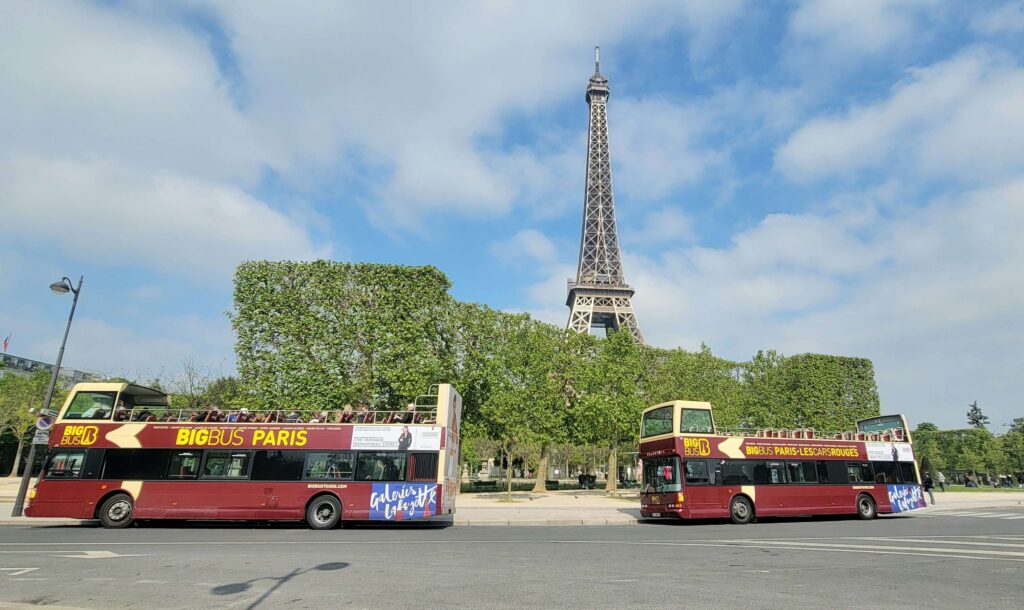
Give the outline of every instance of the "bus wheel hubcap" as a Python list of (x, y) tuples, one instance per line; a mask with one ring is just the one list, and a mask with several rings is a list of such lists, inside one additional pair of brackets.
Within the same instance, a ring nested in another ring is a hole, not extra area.
[(747, 515), (747, 510), (745, 505), (741, 503), (736, 503), (733, 508), (733, 511), (736, 516), (740, 518), (745, 518)]
[(318, 507), (316, 511), (316, 516), (318, 521), (322, 523), (328, 522), (332, 517), (334, 512), (332, 506), (328, 504), (323, 504)]
[(128, 502), (124, 501), (119, 501), (112, 505), (108, 511), (108, 514), (110, 518), (116, 521), (123, 520), (130, 512), (130, 506)]

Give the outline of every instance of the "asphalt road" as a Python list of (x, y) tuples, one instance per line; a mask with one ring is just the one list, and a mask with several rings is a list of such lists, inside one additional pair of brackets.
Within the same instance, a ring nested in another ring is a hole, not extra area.
[(1024, 597), (1024, 509), (1007, 509), (1000, 512), (891, 516), (868, 522), (844, 519), (790, 519), (739, 526), (724, 523), (654, 524), (614, 527), (458, 527), (443, 529), (352, 528), (318, 533), (295, 526), (145, 526), (119, 531), (88, 527), (0, 526), (0, 601), (78, 607), (209, 608), (447, 607), (456, 608), (569, 607), (576, 608), (675, 607), (685, 606), (787, 608), (847, 607), (1020, 608)]

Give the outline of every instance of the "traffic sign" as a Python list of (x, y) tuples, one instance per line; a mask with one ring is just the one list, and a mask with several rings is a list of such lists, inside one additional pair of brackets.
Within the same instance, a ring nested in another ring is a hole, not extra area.
[(50, 409), (41, 409), (40, 411), (40, 415), (45, 416), (53, 417), (57, 417), (58, 413), (56, 410)]
[(54, 418), (51, 416), (40, 416), (36, 421), (35, 425), (38, 430), (44, 431), (49, 430), (53, 426), (54, 422)]
[(49, 430), (37, 430), (33, 439), (33, 444), (48, 444), (49, 438)]

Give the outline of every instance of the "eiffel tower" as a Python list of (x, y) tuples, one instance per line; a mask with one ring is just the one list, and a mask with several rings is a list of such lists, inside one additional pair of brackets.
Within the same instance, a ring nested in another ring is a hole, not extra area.
[(643, 340), (631, 303), (634, 290), (625, 283), (620, 256), (615, 219), (606, 109), (610, 89), (607, 78), (599, 72), (599, 48), (595, 48), (595, 73), (590, 77), (585, 97), (589, 107), (589, 129), (584, 214), (577, 276), (575, 281), (569, 280), (567, 304), (571, 309), (568, 327), (578, 332), (589, 332), (594, 327), (628, 330), (639, 343)]

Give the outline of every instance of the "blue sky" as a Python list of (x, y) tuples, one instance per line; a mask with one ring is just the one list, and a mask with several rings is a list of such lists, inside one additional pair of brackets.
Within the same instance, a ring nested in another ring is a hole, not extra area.
[(610, 142), (624, 263), (641, 327), (652, 345), (695, 349), (703, 342), (723, 357), (744, 360), (760, 349), (864, 356), (874, 360), (884, 410), (947, 426), (964, 426), (967, 403), (977, 400), (997, 430), (1024, 410), (1015, 381), (1024, 366), (1024, 136), (1024, 5), (1020, 2), (845, 1), (763, 2), (723, 0), (692, 2), (292, 3), (8, 2), (0, 23), (0, 335), (14, 332), (10, 353), (52, 361), (69, 303), (45, 288), (62, 275), (87, 277), (64, 361), (68, 366), (142, 378), (172, 378), (187, 359), (216, 372), (234, 372), (230, 273), (242, 259), (318, 259), (437, 265), (453, 279), (455, 296), (565, 324), (565, 280), (575, 272), (581, 220), (587, 110), (583, 97), (595, 43), (602, 45), (602, 71), (611, 79)]

